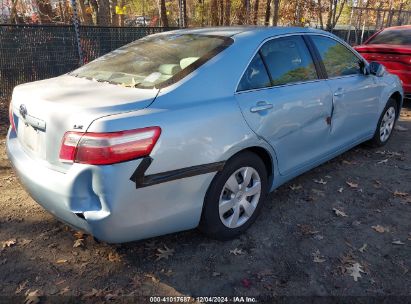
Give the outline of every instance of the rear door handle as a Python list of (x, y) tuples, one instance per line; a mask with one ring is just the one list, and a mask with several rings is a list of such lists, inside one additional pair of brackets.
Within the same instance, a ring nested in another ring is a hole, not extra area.
[(344, 90), (340, 88), (336, 90), (333, 95), (336, 96), (342, 96), (344, 94)]
[(250, 108), (250, 112), (254, 113), (267, 110), (273, 108), (273, 105), (268, 103), (263, 103), (265, 104), (261, 104)]

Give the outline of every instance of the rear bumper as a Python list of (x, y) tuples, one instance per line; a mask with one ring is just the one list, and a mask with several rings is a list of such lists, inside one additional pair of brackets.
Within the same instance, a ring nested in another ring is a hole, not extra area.
[(199, 222), (205, 193), (215, 173), (210, 173), (186, 178), (138, 189), (129, 178), (142, 160), (136, 160), (115, 165), (97, 166), (74, 164), (65, 174), (48, 168), (46, 164), (35, 160), (28, 156), (22, 148), (14, 132), (9, 130), (7, 138), (7, 154), (21, 182), (33, 199), (60, 220), (74, 227), (85, 231), (106, 242), (115, 243), (131, 241), (189, 229), (196, 227)]

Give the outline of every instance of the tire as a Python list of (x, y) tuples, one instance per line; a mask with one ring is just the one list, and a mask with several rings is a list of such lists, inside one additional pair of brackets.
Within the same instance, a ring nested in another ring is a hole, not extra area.
[[(380, 147), (385, 145), (391, 137), (392, 135), (397, 118), (399, 115), (398, 110), (398, 106), (395, 99), (390, 98), (387, 103), (378, 121), (377, 127), (375, 133), (373, 137), (369, 142), (370, 145), (374, 147)], [(382, 131), (385, 124), (385, 132), (383, 137)]]
[[(251, 152), (246, 151), (239, 154), (227, 161), (222, 171), (218, 172), (211, 183), (207, 191), (204, 202), (202, 214), (199, 227), (201, 231), (210, 237), (221, 240), (226, 240), (234, 238), (248, 229), (251, 224), (255, 221), (261, 209), (267, 194), (267, 170), (264, 163), (259, 156)], [(244, 177), (250, 176), (249, 184), (245, 185)], [(238, 214), (238, 220), (236, 220)]]

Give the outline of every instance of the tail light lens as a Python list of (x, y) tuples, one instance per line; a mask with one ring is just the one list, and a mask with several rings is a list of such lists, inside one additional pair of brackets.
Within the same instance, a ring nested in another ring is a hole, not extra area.
[(9, 108), (9, 117), (10, 125), (11, 125), (13, 130), (16, 131), (16, 127), (15, 126), (13, 113), (12, 106), (11, 102), (10, 101)]
[(149, 155), (154, 147), (160, 135), (161, 131), (160, 127), (149, 127), (140, 129), (108, 133), (94, 133), (68, 132), (64, 135), (60, 152), (60, 161), (65, 162), (73, 162), (97, 165), (107, 165), (126, 161)]

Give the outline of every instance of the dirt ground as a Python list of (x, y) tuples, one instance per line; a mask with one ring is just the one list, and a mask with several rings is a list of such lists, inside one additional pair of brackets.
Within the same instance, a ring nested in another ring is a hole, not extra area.
[[(0, 295), (0, 299), (11, 299), (3, 296), (17, 296), (30, 301), (44, 295), (79, 296), (83, 299), (115, 300), (124, 295), (174, 296), (178, 295), (205, 296), (319, 296), (329, 295), (378, 296), (411, 296), (411, 104), (407, 103), (391, 140), (384, 148), (376, 149), (360, 146), (282, 186), (270, 195), (257, 222), (243, 235), (235, 240), (223, 242), (211, 240), (194, 230), (137, 242), (118, 245), (98, 243), (91, 237), (75, 231), (55, 219), (32, 200), (20, 185), (10, 166), (5, 153), (5, 133), (7, 122), (7, 111), (1, 112), (0, 167)], [(0, 108), (7, 109), (3, 103)]]

